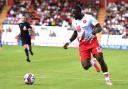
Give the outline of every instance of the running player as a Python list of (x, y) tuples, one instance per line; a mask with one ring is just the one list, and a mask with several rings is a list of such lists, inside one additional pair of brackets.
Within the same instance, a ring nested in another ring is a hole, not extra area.
[(26, 60), (27, 62), (31, 62), (29, 56), (29, 51), (31, 55), (33, 55), (31, 43), (31, 35), (30, 34), (32, 30), (32, 28), (28, 22), (27, 21), (25, 16), (24, 15), (21, 19), (22, 21), (23, 22), (19, 23), (20, 32), (19, 37), (21, 38), (22, 44), (23, 45), (26, 56)]
[(112, 83), (109, 77), (108, 67), (107, 66), (104, 60), (103, 54), (99, 44), (97, 40), (96, 33), (98, 33), (102, 31), (102, 29), (98, 21), (92, 16), (87, 14), (83, 14), (82, 11), (81, 7), (78, 5), (76, 5), (73, 9), (72, 13), (74, 18), (72, 22), (72, 27), (74, 28), (74, 32), (73, 34), (67, 43), (65, 43), (64, 47), (63, 45), (64, 49), (68, 49), (67, 48), (71, 42), (75, 40), (77, 38), (79, 42), (79, 48), (81, 63), (84, 69), (87, 70), (92, 66), (94, 66), (95, 67), (97, 72), (101, 71), (100, 70), (99, 66), (96, 64), (96, 60), (91, 60), (91, 56), (92, 54), (94, 58), (96, 58), (99, 63), (101, 67), (101, 69), (104, 75), (106, 82), (107, 85), (112, 85)]

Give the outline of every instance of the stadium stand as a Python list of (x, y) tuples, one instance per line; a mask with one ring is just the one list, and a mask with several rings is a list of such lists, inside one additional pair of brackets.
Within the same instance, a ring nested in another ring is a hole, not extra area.
[[(4, 39), (3, 44), (10, 45), (16, 45), (17, 43), (14, 38), (16, 38), (12, 34), (16, 32), (17, 30), (18, 32), (18, 25), (17, 25), (20, 21), (20, 17), (25, 14), (28, 18), (28, 20), (34, 28), (36, 37), (33, 41), (33, 45), (50, 46), (59, 46), (64, 43), (60, 41), (59, 45), (58, 45), (58, 41), (54, 39), (58, 39), (60, 35), (55, 35), (57, 34), (64, 33), (68, 33), (65, 35), (69, 35), (71, 30), (70, 25), (72, 18), (71, 11), (73, 6), (77, 4), (81, 4), (83, 11), (83, 13), (87, 13), (92, 14), (96, 19), (97, 17), (103, 27), (104, 31), (102, 32), (105, 34), (100, 33), (96, 35), (98, 35), (98, 39), (100, 43), (103, 48), (125, 49), (128, 49), (128, 39), (127, 41), (128, 35), (128, 1), (126, 0), (107, 0), (105, 1), (109, 1), (105, 4), (104, 0), (15, 0), (15, 2), (9, 6), (11, 6), (11, 7), (8, 11), (7, 16), (2, 26), (3, 26), (3, 30), (8, 33), (12, 28), (11, 33), (11, 34), (5, 35), (4, 33), (3, 37)], [(76, 41), (70, 46), (73, 47), (77, 47), (77, 43)], [(11, 3), (12, 3), (13, 0), (7, 0)], [(46, 38), (41, 36), (45, 36), (43, 35), (47, 35), (47, 36)], [(52, 40), (50, 40), (46, 41), (48, 36), (48, 38)], [(65, 39), (67, 38), (63, 37), (61, 38), (67, 40)], [(12, 39), (10, 41), (10, 35)], [(38, 41), (37, 38), (41, 38)], [(116, 42), (115, 39), (119, 39)], [(115, 2), (115, 1), (119, 1), (120, 2)], [(6, 16), (6, 13), (5, 15), (2, 16)], [(15, 30), (12, 29), (16, 28), (15, 29)], [(39, 31), (44, 31), (42, 32)], [(49, 33), (47, 34), (44, 33)], [(43, 40), (41, 39), (44, 38)]]
[(27, 15), (25, 16), (29, 17), (29, 22), (33, 25), (37, 25), (54, 26), (66, 26), (70, 25), (72, 17), (71, 14), (72, 7), (77, 4), (81, 4), (83, 9), (84, 14), (85, 13), (88, 13), (94, 15), (97, 19), (97, 15), (99, 8), (99, 0), (81, 0), (63, 0), (32, 0), (33, 1), (27, 0), (22, 0), (20, 1), (15, 3), (8, 12), (8, 15), (6, 19), (3, 23), (4, 24), (18, 24), (19, 20), (20, 22), (20, 17), (23, 15)]
[(0, 0), (0, 13), (1, 13), (6, 3), (6, 0)]
[(128, 33), (128, 3), (126, 3), (122, 1), (119, 2), (115, 2), (111, 3), (110, 2), (107, 8), (107, 15), (105, 19), (104, 25), (103, 26), (104, 30), (104, 34), (109, 34), (107, 33), (114, 35), (122, 35), (123, 33), (124, 37), (127, 37)]
[(2, 12), (0, 14), (0, 30), (2, 30), (2, 25), (4, 24), (2, 24), (6, 18), (7, 17), (7, 13), (10, 7), (8, 6), (4, 6)]

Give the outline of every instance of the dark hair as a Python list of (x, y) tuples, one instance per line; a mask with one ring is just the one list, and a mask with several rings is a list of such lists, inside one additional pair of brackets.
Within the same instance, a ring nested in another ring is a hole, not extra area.
[(80, 5), (78, 5), (80, 4), (76, 5), (73, 9), (81, 11), (82, 9)]

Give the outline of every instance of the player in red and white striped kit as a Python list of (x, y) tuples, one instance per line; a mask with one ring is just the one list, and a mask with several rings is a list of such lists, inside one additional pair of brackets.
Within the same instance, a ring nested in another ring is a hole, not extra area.
[[(97, 66), (97, 61), (98, 61), (101, 67), (101, 69), (104, 75), (105, 79), (107, 85), (112, 85), (112, 83), (109, 77), (108, 67), (107, 66), (104, 60), (103, 54), (100, 46), (97, 40), (96, 33), (98, 33), (102, 31), (102, 29), (98, 21), (92, 16), (87, 14), (83, 14), (82, 11), (81, 7), (78, 5), (74, 7), (72, 13), (74, 17), (73, 21), (72, 22), (72, 27), (74, 28), (74, 32), (73, 34), (67, 43), (65, 43), (64, 48), (67, 49), (67, 48), (71, 42), (75, 40), (77, 38), (79, 42), (79, 48), (81, 63), (84, 69), (87, 70), (93, 65), (97, 72), (100, 72), (100, 69), (98, 65)], [(94, 55), (92, 56), (98, 60), (91, 60), (91, 55)]]

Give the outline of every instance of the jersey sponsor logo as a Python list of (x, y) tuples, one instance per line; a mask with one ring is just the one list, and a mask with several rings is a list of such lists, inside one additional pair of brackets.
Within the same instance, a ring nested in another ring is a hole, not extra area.
[(81, 31), (81, 27), (80, 26), (76, 26), (76, 31), (80, 32)]

